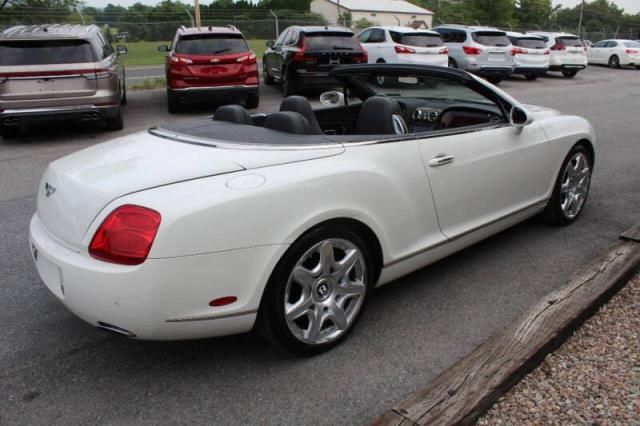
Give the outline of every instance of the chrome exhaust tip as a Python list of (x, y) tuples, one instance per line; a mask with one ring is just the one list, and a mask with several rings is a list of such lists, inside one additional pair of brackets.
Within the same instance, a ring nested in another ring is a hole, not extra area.
[(100, 321), (97, 324), (97, 328), (106, 331), (131, 338), (133, 338), (137, 336), (133, 333), (127, 330), (117, 326), (107, 323)]

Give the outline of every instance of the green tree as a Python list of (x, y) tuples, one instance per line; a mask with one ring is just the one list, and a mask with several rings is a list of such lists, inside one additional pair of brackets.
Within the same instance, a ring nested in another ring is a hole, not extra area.
[(521, 26), (523, 24), (528, 26), (535, 25), (543, 27), (550, 21), (553, 11), (551, 0), (516, 0), (515, 17)]

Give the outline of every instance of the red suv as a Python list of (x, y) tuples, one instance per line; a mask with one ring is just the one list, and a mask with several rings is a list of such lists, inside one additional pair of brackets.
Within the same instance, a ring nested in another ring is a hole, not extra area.
[(166, 72), (168, 103), (168, 111), (174, 113), (181, 104), (206, 101), (225, 102), (245, 101), (247, 108), (256, 108), (259, 104), (259, 78), (256, 57), (249, 47), (242, 33), (233, 26), (221, 27), (179, 28), (170, 47), (165, 45), (157, 47), (159, 51), (169, 52), (166, 62)]

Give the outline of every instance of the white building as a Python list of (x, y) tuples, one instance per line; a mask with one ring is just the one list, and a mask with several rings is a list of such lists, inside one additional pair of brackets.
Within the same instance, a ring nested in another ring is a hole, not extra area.
[(364, 17), (375, 25), (409, 26), (415, 22), (424, 22), (430, 29), (432, 25), (433, 12), (403, 0), (312, 0), (310, 7), (311, 12), (321, 14), (330, 24), (343, 25), (343, 22), (338, 22), (339, 15), (347, 12), (351, 12), (352, 24)]

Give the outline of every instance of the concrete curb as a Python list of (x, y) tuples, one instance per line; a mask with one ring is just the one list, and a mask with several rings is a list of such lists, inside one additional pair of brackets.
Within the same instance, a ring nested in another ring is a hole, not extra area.
[(425, 388), (373, 419), (372, 425), (472, 424), (502, 395), (525, 375), (543, 361), (546, 355), (558, 348), (583, 322), (591, 316), (621, 288), (625, 285), (640, 265), (640, 224), (622, 233), (618, 241), (603, 254), (592, 259), (561, 288), (542, 299), (536, 306), (513, 322), (503, 331), (489, 338), (468, 355), (440, 374)]

